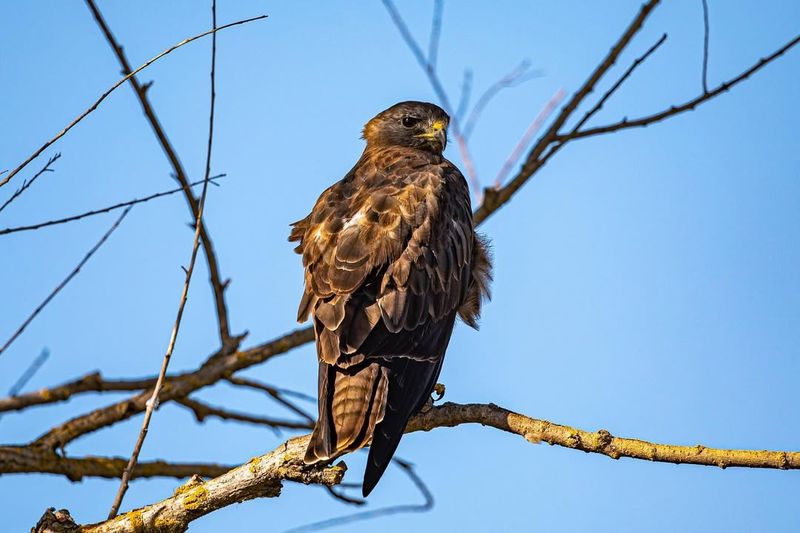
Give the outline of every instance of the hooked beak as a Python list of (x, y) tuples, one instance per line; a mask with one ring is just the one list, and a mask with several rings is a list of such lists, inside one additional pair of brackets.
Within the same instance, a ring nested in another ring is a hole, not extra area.
[(446, 123), (441, 120), (436, 120), (431, 125), (429, 130), (421, 134), (415, 136), (417, 137), (438, 142), (444, 151), (446, 144)]

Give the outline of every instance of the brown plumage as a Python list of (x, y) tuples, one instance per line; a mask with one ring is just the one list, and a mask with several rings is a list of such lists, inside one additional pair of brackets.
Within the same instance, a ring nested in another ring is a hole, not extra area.
[(295, 250), (301, 254), (305, 271), (305, 288), (298, 312), (298, 321), (313, 317), (319, 363), (319, 416), (304, 460), (308, 463), (326, 462), (371, 442), (363, 487), (365, 497), (375, 486), (392, 458), (409, 418), (423, 407), (435, 386), (457, 314), (469, 325), (475, 328), (483, 297), (488, 295), (491, 268), (485, 241), (474, 232), (468, 187), (460, 171), (442, 155), (449, 116), (434, 104), (404, 101), (378, 114), (363, 128), (367, 146), (359, 161), (343, 179), (324, 191), (307, 217), (293, 224), (290, 239), (299, 243)]

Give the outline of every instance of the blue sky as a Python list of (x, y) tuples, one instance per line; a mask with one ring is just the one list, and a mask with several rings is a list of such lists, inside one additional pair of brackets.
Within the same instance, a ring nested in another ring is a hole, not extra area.
[[(490, 402), (555, 422), (661, 442), (735, 448), (798, 450), (797, 383), (800, 367), (800, 138), (797, 134), (800, 51), (794, 50), (740, 86), (696, 111), (650, 127), (576, 142), (558, 153), (534, 179), (482, 228), (494, 243), (496, 280), (479, 333), (462, 326), (454, 333), (441, 379), (452, 402)], [(361, 152), (360, 127), (374, 114), (399, 100), (436, 98), (379, 2), (265, 2), (220, 0), (220, 23), (267, 12), (270, 19), (219, 34), (216, 138), (212, 167), (229, 176), (210, 192), (206, 214), (225, 276), (233, 278), (228, 294), (233, 331), (250, 330), (249, 346), (291, 330), (301, 289), (301, 266), (286, 240), (289, 223), (305, 215), (320, 191), (345, 174)], [(405, 531), (421, 527), (449, 530), (798, 531), (796, 497), (800, 481), (796, 472), (720, 469), (621, 460), (529, 443), (520, 438), (476, 426), (407, 436), (397, 454), (414, 462), (437, 499), (434, 511), (350, 525), (349, 531)], [(52, 357), (27, 388), (57, 384), (97, 369), (112, 378), (156, 373), (168, 340), (192, 239), (183, 199), (175, 196), (136, 207), (110, 241), (0, 359), (0, 388), (7, 388), (45, 346)], [(442, 80), (455, 99), (464, 68), (471, 68), (480, 91), (526, 57), (544, 76), (500, 94), (487, 109), (471, 140), (478, 174), (487, 185), (537, 111), (560, 88), (574, 92), (635, 14), (640, 2), (447, 2), (439, 61)], [(119, 77), (119, 66), (83, 3), (52, 1), (0, 4), (5, 29), (0, 35), (0, 168), (12, 168), (78, 114)], [(46, 154), (63, 153), (55, 168), (0, 215), (0, 228), (64, 216), (172, 187), (169, 168), (129, 87), (123, 87)], [(600, 87), (604, 89), (665, 31), (670, 38), (598, 114), (595, 124), (657, 111), (701, 92), (702, 16), (700, 0), (685, 0), (661, 5)], [(110, 226), (115, 214), (72, 224), (0, 237), (0, 339), (4, 340)], [(202, 178), (206, 141), (210, 40), (186, 46), (145, 71), (152, 101), (192, 180)], [(730, 78), (799, 33), (800, 6), (797, 2), (711, 2), (710, 86)], [(199, 427), (182, 408), (167, 404), (157, 412), (141, 458), (241, 463), (283, 441), (268, 430), (211, 420)], [(0, 477), (0, 510), (10, 531), (29, 529), (47, 506), (67, 507), (81, 523), (104, 518), (118, 483), (91, 479), (75, 484), (51, 475)], [(100, 6), (134, 65), (211, 24), (205, 2), (102, 2)], [(255, 523), (272, 532), (353, 511), (318, 489), (287, 484), (282, 497), (236, 505), (192, 523), (193, 533), (242, 529)], [(171, 370), (192, 369), (215, 349), (215, 325), (205, 269), (198, 268)], [(0, 423), (0, 442), (28, 441), (64, 419), (123, 397), (87, 395), (62, 404), (6, 415)], [(245, 374), (313, 394), (316, 378), (313, 346), (306, 346)], [(68, 454), (129, 454), (141, 421), (139, 417), (70, 444)], [(198, 394), (208, 401), (255, 413), (280, 414), (265, 398), (222, 386)], [(404, 475), (391, 470), (370, 499), (370, 507), (421, 500)], [(128, 509), (172, 494), (176, 480), (134, 482), (123, 507)], [(431, 3), (397, 3), (417, 38), (427, 41)], [(44, 163), (42, 159), (2, 190), (1, 200)], [(363, 458), (348, 458), (350, 481), (360, 479)], [(453, 145), (446, 154), (462, 165)]]

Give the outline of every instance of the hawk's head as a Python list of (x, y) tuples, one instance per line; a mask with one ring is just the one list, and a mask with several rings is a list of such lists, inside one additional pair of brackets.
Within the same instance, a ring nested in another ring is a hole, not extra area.
[(402, 146), (428, 150), (438, 154), (444, 150), (447, 140), (446, 132), (449, 121), (449, 117), (443, 109), (431, 103), (412, 101), (405, 101), (397, 104), (383, 111), (370, 120), (364, 127), (363, 136), (369, 146)]

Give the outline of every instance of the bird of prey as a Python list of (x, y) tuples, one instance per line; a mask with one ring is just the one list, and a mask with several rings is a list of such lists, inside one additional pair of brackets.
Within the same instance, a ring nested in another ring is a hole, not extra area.
[(303, 256), (305, 289), (298, 309), (298, 321), (313, 320), (318, 358), (318, 419), (304, 458), (307, 464), (327, 462), (370, 443), (362, 491), (365, 497), (372, 491), (390, 462), (410, 417), (425, 405), (437, 381), (457, 315), (474, 328), (492, 275), (486, 241), (474, 231), (468, 185), (456, 166), (443, 157), (449, 116), (439, 107), (429, 103), (410, 101), (396, 104), (371, 119), (362, 130), (367, 147), (351, 171), (321, 194), (310, 214), (293, 225), (289, 240), (300, 242), (294, 250)]

